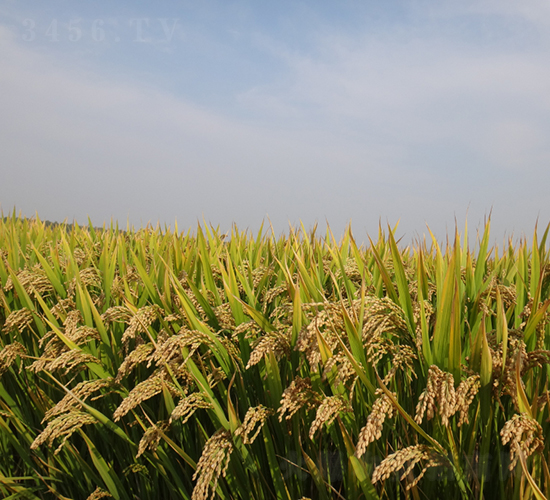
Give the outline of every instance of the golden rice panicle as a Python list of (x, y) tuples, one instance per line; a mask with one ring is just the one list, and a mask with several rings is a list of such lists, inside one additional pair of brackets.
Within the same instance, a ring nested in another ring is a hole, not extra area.
[(170, 336), (159, 335), (155, 349), (150, 358), (149, 366), (153, 361), (159, 366), (175, 361), (183, 361), (182, 349), (189, 348), (189, 358), (201, 344), (207, 342), (212, 343), (208, 336), (202, 332), (193, 330), (189, 330), (182, 328), (178, 334)]
[(99, 360), (94, 356), (84, 352), (80, 349), (71, 349), (71, 350), (64, 352), (57, 358), (47, 363), (43, 370), (51, 371), (62, 370), (64, 375), (67, 374), (75, 368), (82, 369), (82, 365), (89, 363), (99, 363)]
[(521, 452), (527, 457), (536, 452), (544, 450), (544, 440), (542, 428), (538, 422), (524, 413), (513, 415), (511, 420), (507, 421), (500, 432), (502, 442), (504, 445), (509, 443), (510, 451), (510, 462), (509, 469), (514, 470)]
[(77, 328), (78, 323), (81, 323), (83, 319), (82, 314), (79, 310), (73, 310), (68, 313), (66, 318), (64, 322), (65, 330), (65, 335), (71, 338)]
[(21, 332), (26, 328), (30, 327), (33, 321), (33, 315), (31, 311), (26, 308), (22, 308), (11, 312), (6, 319), (2, 330), (4, 333), (17, 332)]
[[(148, 366), (154, 361), (159, 366), (176, 360), (180, 360), (184, 363), (191, 358), (197, 349), (203, 344), (211, 348), (215, 345), (212, 339), (206, 333), (196, 330), (189, 330), (183, 327), (177, 335), (169, 336), (162, 330), (157, 339), (157, 344), (154, 352), (151, 356)], [(183, 361), (182, 352), (183, 347), (189, 350), (187, 358)]]
[(456, 405), (459, 416), (458, 427), (461, 427), (464, 423), (469, 424), (469, 416), (468, 416), (470, 405), (480, 389), (480, 377), (478, 373), (469, 377), (465, 380), (461, 381), (456, 391)]
[(85, 251), (78, 247), (73, 250), (73, 255), (74, 259), (78, 266), (80, 266), (85, 262), (87, 257)]
[(140, 383), (132, 390), (115, 411), (113, 415), (114, 421), (118, 421), (125, 415), (144, 401), (148, 400), (158, 394), (162, 391), (163, 384), (162, 375), (159, 374), (152, 376)]
[[(195, 380), (190, 372), (186, 363), (172, 362), (161, 368), (162, 377), (171, 393), (178, 397), (182, 397), (182, 395), (187, 394), (190, 389), (196, 385)], [(172, 384), (173, 380), (178, 380), (179, 388)]]
[(248, 322), (244, 322), (237, 326), (234, 330), (232, 336), (234, 339), (238, 339), (242, 336), (247, 339), (257, 339), (259, 335), (263, 335), (263, 333), (255, 321), (250, 321)]
[(102, 284), (102, 279), (100, 274), (98, 270), (94, 267), (88, 267), (80, 270), (79, 275), (80, 281), (83, 286), (90, 287), (94, 287), (101, 288)]
[(372, 477), (372, 482), (384, 481), (390, 477), (394, 473), (401, 470), (407, 462), (412, 463), (413, 465), (419, 462), (425, 454), (427, 446), (423, 445), (417, 445), (399, 450), (389, 455), (374, 469)]
[[(0, 352), (0, 377), (6, 372), (15, 361), (18, 356), (23, 356), (27, 354), (25, 347), (21, 344), (17, 341), (6, 345)], [(20, 370), (21, 372), (22, 366), (21, 364)]]
[(97, 487), (92, 494), (89, 495), (86, 500), (99, 500), (102, 498), (104, 498), (108, 497), (112, 498), (112, 495), (105, 491), (99, 487)]
[[(116, 299), (123, 300), (126, 296), (126, 290), (124, 285), (124, 281), (117, 273), (113, 280), (111, 287), (111, 296)], [(129, 290), (130, 294), (134, 299), (138, 299), (138, 295), (135, 290), (134, 287), (130, 287)], [(130, 281), (127, 280), (127, 283), (130, 284)], [(124, 307), (122, 306), (113, 306), (116, 307)]]
[(130, 320), (129, 325), (123, 335), (121, 340), (124, 345), (127, 345), (130, 340), (135, 338), (138, 333), (145, 333), (149, 326), (157, 319), (159, 307), (155, 305), (153, 306), (145, 306), (137, 310), (134, 316)]
[(265, 288), (262, 292), (263, 296), (262, 301), (266, 306), (275, 300), (276, 298), (285, 293), (287, 293), (288, 289), (286, 284), (281, 285), (271, 288)]
[[(88, 381), (83, 381), (78, 384), (68, 393), (56, 405), (46, 412), (42, 423), (59, 414), (74, 410), (80, 410), (82, 406), (78, 400), (85, 401), (93, 394), (104, 388), (112, 386), (114, 381), (111, 377), (106, 379), (99, 379)], [(99, 398), (93, 398), (94, 400)]]
[(379, 338), (385, 333), (393, 333), (401, 331), (407, 331), (407, 325), (404, 316), (403, 310), (388, 297), (380, 298), (372, 296), (367, 299), (368, 306), (365, 312), (365, 316), (366, 320), (363, 326), (362, 337), (364, 344), (374, 341)]
[(150, 356), (154, 349), (153, 343), (139, 344), (135, 349), (126, 356), (124, 360), (119, 367), (116, 377), (116, 381), (119, 382), (130, 373), (138, 365), (148, 360)]
[(413, 369), (413, 361), (418, 358), (411, 347), (406, 345), (396, 345), (390, 342), (389, 347), (389, 351), (392, 358), (392, 367), (383, 379), (384, 384), (388, 385), (397, 372), (399, 370), (403, 371), (408, 380), (412, 380), (413, 376), (415, 379), (417, 376)]
[(157, 424), (154, 424), (146, 430), (139, 444), (138, 448), (138, 452), (135, 458), (139, 458), (143, 453), (148, 450), (152, 452), (155, 452), (165, 431), (168, 429), (169, 425), (167, 422), (157, 422)]
[(164, 321), (168, 323), (174, 322), (181, 323), (184, 319), (184, 318), (181, 314), (177, 313), (172, 313), (170, 314), (169, 314), (164, 317)]
[(290, 420), (294, 414), (300, 410), (304, 406), (309, 409), (317, 399), (315, 394), (312, 389), (311, 382), (309, 378), (296, 377), (292, 382), (289, 387), (286, 388), (282, 395), (281, 404), (280, 408), (278, 410), (279, 416), (278, 418), (280, 423), (284, 417), (286, 420)]
[(226, 372), (220, 368), (216, 367), (212, 367), (209, 371), (207, 378), (207, 383), (212, 390), (215, 386), (219, 383), (227, 378)]
[[(374, 403), (371, 412), (367, 418), (367, 422), (360, 432), (356, 449), (356, 454), (359, 459), (366, 451), (367, 446), (381, 437), (383, 425), (386, 419), (394, 417), (395, 409), (390, 398), (379, 389), (375, 392), (379, 396)], [(396, 397), (395, 393), (392, 394)]]
[(407, 490), (415, 486), (424, 475), (428, 468), (440, 466), (448, 464), (447, 459), (428, 446), (424, 445), (415, 445), (397, 451), (384, 459), (374, 470), (372, 477), (372, 482), (384, 481), (390, 477), (393, 473), (403, 470), (399, 480), (404, 481), (415, 466), (423, 461), (425, 462), (419, 475), (411, 482), (406, 487)]
[(339, 396), (331, 396), (323, 399), (323, 400), (317, 409), (316, 417), (310, 428), (309, 435), (310, 439), (314, 438), (316, 432), (324, 425), (330, 426), (339, 415), (341, 413), (345, 411), (350, 411), (348, 404)]
[(297, 340), (295, 349), (298, 351), (303, 352), (313, 372), (318, 371), (318, 365), (321, 361), (321, 353), (320, 353), (317, 341), (316, 333), (314, 329), (315, 324), (313, 322), (300, 330)]
[[(550, 320), (550, 311), (545, 310), (535, 329), (537, 335), (536, 338), (536, 350), (543, 350), (545, 345), (545, 336), (546, 326)], [(543, 308), (543, 303), (540, 302), (535, 306), (533, 297), (529, 293), (528, 295), (529, 299), (523, 310), (520, 314), (520, 316), (524, 321), (521, 323), (519, 328), (522, 329), (526, 326), (529, 319), (532, 315), (534, 308), (539, 310)]]
[(415, 421), (419, 424), (421, 424), (426, 413), (429, 421), (434, 416), (436, 408), (436, 403), (435, 396), (430, 379), (428, 379), (427, 387), (421, 394), (416, 408)]
[(334, 382), (336, 385), (341, 384), (345, 385), (350, 380), (355, 381), (358, 377), (356, 370), (345, 353), (337, 353), (328, 359), (324, 366), (323, 375), (323, 379), (326, 380), (333, 370), (334, 367), (336, 375)]
[(290, 352), (290, 333), (286, 334), (279, 332), (271, 332), (273, 333), (268, 333), (258, 339), (254, 346), (247, 364), (246, 369), (248, 369), (261, 361), (267, 354), (272, 353), (274, 354), (277, 360), (279, 360)]
[(439, 409), (443, 426), (449, 426), (449, 417), (453, 416), (456, 411), (456, 392), (454, 388), (454, 378), (452, 373), (440, 372), (437, 384)]
[[(246, 414), (243, 422), (241, 426), (239, 426), (235, 432), (235, 436), (242, 438), (244, 444), (252, 444), (261, 430), (267, 419), (273, 412), (272, 410), (262, 405), (249, 408)], [(254, 434), (250, 434), (255, 430)]]
[(9, 262), (7, 258), (9, 254), (8, 251), (2, 248), (0, 248), (0, 257), (4, 263), (5, 267), (9, 266)]
[(523, 340), (523, 332), (511, 329), (509, 330), (508, 345), (508, 352), (505, 365), (503, 365), (503, 350), (501, 345), (496, 349), (492, 351), (493, 369), (493, 386), (500, 400), (501, 393), (509, 395), (517, 412), (519, 412), (518, 394), (516, 372), (518, 365), (522, 377), (525, 373), (526, 365), (525, 361), (528, 359), (528, 355), (525, 344)]
[(31, 445), (31, 449), (36, 449), (42, 444), (46, 442), (51, 447), (55, 439), (59, 437), (64, 437), (58, 448), (54, 451), (57, 455), (65, 443), (70, 436), (84, 425), (93, 424), (98, 421), (89, 414), (76, 410), (72, 410), (57, 417), (49, 423), (44, 431), (38, 435)]
[(44, 349), (44, 354), (51, 351), (58, 350), (56, 351), (62, 350), (66, 350), (66, 345), (62, 342), (54, 331), (49, 331), (43, 336), (38, 340), (38, 345), (42, 348), (46, 343), (46, 347)]
[(232, 331), (236, 326), (235, 320), (233, 316), (230, 304), (227, 302), (213, 308), (213, 311), (215, 315), (219, 325), (222, 330), (227, 330)]
[(125, 306), (114, 306), (107, 309), (101, 316), (103, 323), (108, 324), (114, 322), (129, 323), (133, 316), (131, 311)]
[[(79, 281), (84, 287), (89, 288), (92, 295), (96, 292), (93, 291), (94, 288), (101, 288), (102, 284), (101, 277), (97, 269), (92, 267), (88, 267), (80, 270), (79, 273)], [(74, 296), (77, 288), (77, 280), (75, 276), (68, 284), (67, 291), (69, 296)], [(75, 249), (75, 251), (82, 251), (79, 249)], [(80, 262), (83, 263), (84, 261)]]
[[(322, 359), (318, 341), (318, 334), (322, 337), (329, 347), (331, 351), (335, 350), (339, 343), (337, 335), (333, 332), (343, 330), (344, 326), (342, 316), (341, 305), (327, 302), (325, 303), (318, 303), (304, 304), (303, 308), (307, 310), (311, 308), (316, 312), (309, 324), (302, 328), (298, 335), (296, 346), (296, 350), (303, 352), (310, 366), (310, 370), (315, 373), (318, 371), (318, 367)], [(316, 310), (320, 307), (324, 308), (319, 311)]]
[(225, 477), (234, 446), (232, 441), (230, 432), (223, 430), (219, 430), (207, 441), (204, 447), (195, 472), (192, 479), (197, 481), (192, 493), (192, 500), (207, 500), (214, 497), (218, 482), (220, 477)]
[(27, 369), (32, 372), (37, 373), (40, 371), (48, 369), (49, 363), (56, 359), (68, 350), (68, 349), (53, 331), (50, 331), (37, 341), (40, 347), (47, 342), (46, 346), (43, 350), (42, 355), (31, 364)]
[(57, 319), (61, 319), (67, 317), (68, 313), (76, 308), (76, 304), (72, 298), (68, 297), (69, 298), (59, 300), (55, 305), (51, 307), (50, 311)]
[[(34, 296), (38, 294), (42, 296), (51, 292), (53, 292), (53, 287), (46, 274), (39, 264), (38, 264), (30, 268), (26, 268), (21, 270), (16, 273), (17, 278), (20, 284), (29, 295)], [(7, 280), (4, 290), (8, 291), (13, 289), (13, 282), (11, 276)]]
[(69, 338), (69, 340), (73, 341), (76, 345), (81, 345), (86, 343), (93, 339), (97, 341), (102, 341), (98, 330), (94, 328), (85, 325), (77, 328)]
[(429, 369), (428, 376), (427, 386), (421, 395), (416, 410), (415, 421), (421, 425), (425, 412), (427, 415), (428, 420), (432, 419), (435, 415), (437, 407), (439, 407), (439, 413), (441, 417), (442, 425), (449, 426), (449, 418), (453, 416), (459, 407), (457, 404), (457, 396), (454, 387), (454, 379), (452, 374), (443, 371), (433, 364)]
[(169, 422), (171, 423), (178, 419), (182, 419), (182, 424), (185, 424), (197, 409), (208, 409), (213, 408), (212, 403), (206, 400), (206, 397), (204, 393), (200, 392), (201, 393), (193, 393), (181, 399), (171, 413)]
[(535, 367), (541, 367), (547, 364), (550, 364), (550, 350), (537, 349), (537, 350), (529, 352), (526, 357), (525, 362), (523, 369), (525, 372)]
[[(41, 357), (37, 359), (27, 369), (36, 373), (40, 371), (48, 371), (65, 370), (61, 373), (65, 375), (77, 368), (82, 369), (82, 365), (89, 363), (101, 363), (94, 355), (84, 352), (78, 348), (69, 350), (54, 336), (48, 343)], [(40, 340), (45, 340), (47, 335)]]

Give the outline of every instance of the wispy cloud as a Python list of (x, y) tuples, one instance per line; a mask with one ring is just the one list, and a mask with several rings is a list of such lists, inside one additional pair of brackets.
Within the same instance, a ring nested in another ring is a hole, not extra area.
[[(417, 2), (407, 15), (353, 34), (324, 20), (308, 25), (307, 48), (260, 26), (243, 25), (244, 14), (227, 28), (236, 43), (224, 55), (237, 58), (240, 69), (250, 54), (272, 60), (279, 70), (261, 78), (242, 77), (238, 84), (218, 85), (223, 103), (193, 99), (192, 94), (162, 85), (182, 62), (175, 50), (169, 72), (150, 77), (154, 70), (145, 70), (122, 66), (115, 71), (98, 61), (71, 65), (76, 60), (38, 45), (26, 44), (9, 29), (0, 28), (1, 107), (0, 142), (4, 181), (0, 187), (0, 202), (5, 210), (15, 204), (30, 214), (35, 210), (52, 219), (90, 216), (99, 223), (113, 216), (122, 220), (129, 214), (134, 223), (178, 218), (183, 225), (202, 217), (228, 228), (232, 221), (254, 228), (268, 214), (278, 230), (301, 219), (308, 225), (327, 218), (339, 232), (351, 218), (357, 230), (375, 231), (380, 217), (391, 222), (401, 219), (404, 232), (423, 231), (424, 221), (439, 232), (465, 217), (467, 208), (474, 227), (493, 206), (497, 232), (530, 230), (537, 215), (550, 217), (544, 186), (550, 180), (548, 134), (550, 71), (547, 65), (547, 9), (543, 4), (530, 0), (519, 8), (512, 2), (440, 2)], [(201, 53), (222, 43), (196, 28), (187, 39), (202, 40)], [(217, 68), (202, 68), (212, 80), (224, 76)], [(177, 75), (182, 79), (190, 67), (182, 66)]]
[[(189, 102), (145, 85), (117, 80), (79, 69), (60, 67), (55, 60), (33, 52), (15, 42), (10, 32), (1, 30), (0, 60), (4, 71), (1, 77), (4, 91), (0, 98), (3, 115), (0, 124), (0, 146), (5, 173), (0, 194), (4, 210), (16, 204), (28, 213), (38, 210), (44, 217), (55, 219), (71, 217), (84, 221), (87, 213), (99, 221), (128, 214), (134, 222), (160, 219), (168, 222), (176, 216), (190, 225), (203, 215), (213, 222), (228, 226), (234, 221), (246, 226), (256, 226), (268, 214), (281, 231), (289, 219), (321, 220), (330, 214), (331, 185), (337, 186), (338, 173), (332, 168), (347, 156), (345, 142), (332, 144), (326, 132), (285, 130), (235, 119), (199, 107)], [(330, 177), (336, 182), (326, 184)]]

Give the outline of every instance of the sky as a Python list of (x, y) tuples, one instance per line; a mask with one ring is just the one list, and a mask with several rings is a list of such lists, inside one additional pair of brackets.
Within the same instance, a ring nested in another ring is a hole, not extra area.
[(542, 0), (465, 0), (363, 1), (281, 0), (276, 2), (216, 0), (143, 1), (0, 1), (0, 210), (53, 221), (75, 221), (99, 226), (112, 220), (140, 227), (149, 223), (173, 226), (176, 219), (180, 230), (205, 222), (226, 231), (234, 225), (255, 232), (265, 220), (279, 234), (294, 225), (329, 227), (340, 235), (350, 222), (357, 240), (377, 235), (379, 224), (395, 226), (406, 242), (427, 233), (427, 225), (441, 240), (468, 222), (472, 237), (491, 214), (491, 233), (497, 241), (526, 234), (529, 239), (538, 220), (539, 233), (550, 221), (550, 3)]

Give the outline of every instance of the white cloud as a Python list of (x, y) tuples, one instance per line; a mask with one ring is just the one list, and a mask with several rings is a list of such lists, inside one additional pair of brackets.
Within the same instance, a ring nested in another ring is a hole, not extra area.
[[(4, 180), (0, 186), (0, 202), (5, 211), (15, 204), (30, 214), (36, 209), (44, 218), (59, 219), (76, 216), (84, 222), (87, 213), (98, 223), (113, 216), (123, 221), (128, 213), (136, 223), (160, 219), (169, 223), (176, 215), (182, 227), (203, 216), (227, 228), (232, 221), (255, 228), (267, 212), (280, 231), (288, 220), (304, 220), (307, 225), (328, 218), (338, 233), (351, 218), (358, 229), (376, 233), (379, 216), (393, 223), (401, 217), (403, 230), (423, 232), (426, 220), (435, 231), (452, 227), (455, 214), (461, 220), (469, 204), (472, 227), (494, 206), (495, 219), (502, 217), (501, 227), (529, 230), (539, 210), (549, 216), (542, 187), (548, 179), (548, 124), (550, 73), (546, 63), (547, 52), (540, 48), (511, 50), (497, 45), (481, 46), (429, 30), (425, 32), (399, 25), (397, 36), (367, 33), (362, 38), (332, 31), (318, 36), (315, 56), (302, 54), (273, 39), (255, 39), (258, 48), (278, 57), (286, 70), (269, 85), (255, 86), (237, 96), (243, 113), (226, 114), (194, 104), (190, 100), (131, 79), (111, 76), (103, 67), (70, 67), (51, 53), (16, 40), (10, 31), (0, 28), (0, 115), (0, 168)], [(448, 2), (433, 16), (457, 16), (476, 9), (474, 2), (457, 14)], [(487, 15), (496, 15), (497, 3), (484, 2)], [(527, 186), (531, 188), (529, 197), (521, 200), (516, 193)]]
[(514, 150), (523, 156), (523, 164), (532, 169), (546, 168), (546, 156), (540, 152), (542, 142), (533, 138), (547, 136), (550, 131), (547, 115), (550, 110), (550, 69), (546, 63), (548, 53), (501, 50), (497, 47), (485, 48), (429, 35), (424, 37), (413, 31), (398, 41), (378, 40), (377, 36), (365, 35), (360, 42), (340, 34), (320, 41), (324, 58), (316, 60), (284, 49), (276, 44), (271, 45), (271, 50), (287, 62), (293, 75), (280, 84), (258, 87), (240, 96), (241, 101), (251, 107), (292, 119), (315, 116), (315, 123), (340, 124), (347, 134), (365, 134), (365, 142), (403, 150), (403, 155), (412, 147), (427, 146), (446, 141), (468, 148), (482, 160), (489, 160), (488, 168), (510, 167), (515, 161), (501, 161), (504, 155), (490, 147), (500, 149), (499, 141), (484, 142), (488, 130), (495, 131), (510, 123), (522, 124), (522, 129), (529, 129), (532, 134), (515, 134)]
[[(44, 218), (61, 219), (75, 217), (83, 221), (88, 213), (98, 223), (113, 216), (124, 219), (128, 213), (135, 222), (159, 219), (170, 222), (176, 215), (186, 225), (203, 216), (227, 227), (234, 221), (253, 226), (269, 213), (279, 230), (284, 228), (288, 219), (302, 218), (311, 222), (330, 214), (330, 189), (350, 166), (341, 163), (356, 164), (362, 149), (344, 139), (334, 139), (330, 133), (300, 128), (289, 130), (246, 122), (206, 110), (162, 91), (132, 82), (118, 81), (99, 74), (61, 66), (55, 58), (35, 52), (15, 42), (9, 32), (3, 29), (0, 56), (2, 93), (0, 97), (0, 145), (3, 179), (0, 189), (2, 208), (7, 211), (15, 204), (29, 215), (37, 209)], [(350, 216), (339, 214), (336, 218), (347, 220)], [(339, 173), (333, 169), (336, 165), (343, 167)]]
[(483, 136), (483, 142), (489, 160), (506, 168), (516, 170), (523, 173), (530, 172), (535, 164), (546, 171), (550, 163), (550, 154), (547, 143), (548, 136), (528, 122), (514, 121), (502, 121), (493, 125)]
[(455, 0), (421, 0), (416, 2), (413, 8), (420, 16), (424, 16), (428, 15), (436, 18), (455, 18), (460, 16), (469, 15), (499, 16), (507, 19), (511, 22), (524, 21), (531, 23), (533, 27), (541, 27), (550, 25), (550, 5), (544, 0), (524, 0), (520, 2), (513, 0), (463, 0), (459, 2)]

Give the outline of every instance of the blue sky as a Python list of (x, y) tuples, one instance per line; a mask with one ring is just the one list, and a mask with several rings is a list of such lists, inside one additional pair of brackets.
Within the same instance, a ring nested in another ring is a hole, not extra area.
[(149, 222), (194, 227), (203, 219), (226, 230), (233, 224), (255, 231), (267, 216), (278, 233), (301, 220), (308, 227), (328, 221), (335, 233), (341, 233), (350, 220), (358, 240), (377, 233), (378, 222), (400, 223), (399, 232), (407, 240), (426, 232), (426, 223), (441, 238), (465, 221), (475, 230), (492, 209), (492, 233), (500, 242), (505, 235), (531, 234), (537, 219), (544, 228), (550, 221), (550, 4), (538, 0), (418, 1), (241, 1), (79, 2), (67, 1), (4, 1), (0, 6), (0, 208), (50, 220), (91, 221), (98, 226), (113, 219), (139, 226)]

